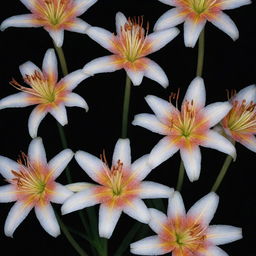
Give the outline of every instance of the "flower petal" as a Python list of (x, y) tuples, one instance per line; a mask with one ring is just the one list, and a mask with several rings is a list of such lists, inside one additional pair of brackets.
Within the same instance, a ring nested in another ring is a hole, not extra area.
[(183, 201), (183, 200), (180, 193), (176, 191), (169, 199), (168, 206), (168, 211), (167, 209), (168, 214), (168, 218), (174, 218), (174, 219), (178, 217), (182, 217), (186, 215), (186, 212), (185, 207)]
[(28, 10), (31, 10), (34, 6), (33, 2), (34, 4), (34, 1), (28, 0), (20, 0), (23, 4), (24, 5), (26, 6)]
[(89, 108), (85, 100), (79, 95), (75, 93), (69, 93), (66, 97), (64, 102), (65, 106), (70, 107), (79, 107), (84, 108), (87, 112), (89, 109)]
[(70, 184), (69, 184), (65, 186), (68, 189), (73, 192), (79, 192), (88, 188), (92, 188), (90, 187), (94, 186), (94, 184), (85, 182), (78, 182)]
[(62, 47), (64, 39), (64, 30), (62, 29), (58, 29), (60, 30), (47, 30), (53, 40), (57, 47)]
[(144, 74), (144, 71), (137, 71), (126, 68), (125, 69), (126, 71), (128, 76), (132, 82), (133, 84), (133, 85), (137, 86), (141, 84)]
[(66, 28), (66, 30), (79, 33), (86, 34), (86, 30), (91, 26), (88, 23), (79, 18), (75, 18), (74, 22), (73, 20), (69, 27)]
[(150, 173), (152, 169), (148, 164), (148, 156), (149, 156), (148, 154), (141, 157), (134, 162), (133, 163), (131, 166), (131, 170), (136, 178), (136, 180), (142, 181), (140, 180), (142, 180)]
[(121, 210), (113, 207), (109, 207), (103, 204), (100, 205), (99, 214), (99, 233), (100, 237), (103, 237), (109, 239), (111, 236), (119, 219), (122, 212)]
[(251, 4), (251, 1), (249, 0), (222, 0), (221, 3), (221, 8), (222, 10), (231, 9), (237, 8), (241, 6)]
[(66, 109), (64, 105), (60, 104), (61, 105), (56, 105), (55, 107), (50, 109), (49, 111), (56, 120), (63, 126), (67, 124), (68, 123)]
[(60, 174), (61, 174), (71, 160), (73, 158), (74, 154), (71, 149), (66, 149), (62, 151), (49, 161), (48, 165), (55, 180)]
[(170, 6), (175, 6), (176, 4), (176, 0), (157, 0), (159, 1)]
[(28, 94), (23, 92), (19, 92), (19, 93), (14, 94), (6, 97), (0, 100), (0, 109), (9, 108), (24, 107), (35, 104), (31, 102), (30, 102), (28, 98)]
[[(15, 186), (13, 185), (3, 185), (5, 186), (0, 186), (0, 202), (3, 203), (12, 202), (17, 200), (16, 191)], [(1, 162), (1, 158), (0, 160)]]
[(58, 183), (55, 183), (54, 191), (51, 197), (51, 202), (57, 203), (59, 204), (63, 204), (66, 199), (73, 195), (73, 194), (67, 187), (62, 185)]
[(253, 85), (248, 86), (239, 91), (235, 96), (233, 100), (233, 101), (237, 101), (241, 102), (245, 99), (247, 104), (251, 102), (255, 102), (256, 100), (256, 87), (253, 83)]
[(115, 146), (113, 156), (112, 162), (112, 166), (117, 165), (118, 161), (120, 161), (123, 163), (124, 167), (125, 168), (129, 168), (131, 164), (131, 155), (130, 140), (128, 139), (118, 139), (118, 140)]
[(0, 172), (3, 177), (8, 180), (9, 180), (15, 177), (14, 176), (11, 171), (13, 170), (18, 171), (20, 168), (18, 163), (6, 157), (2, 156), (0, 156)]
[(237, 227), (225, 225), (211, 225), (207, 230), (206, 240), (215, 245), (219, 245), (229, 243), (237, 240), (242, 239), (242, 229)]
[(209, 224), (213, 217), (216, 211), (218, 205), (219, 199), (218, 195), (216, 193), (212, 192), (211, 192), (205, 196), (195, 203), (190, 209), (187, 214), (187, 216), (193, 218), (195, 223), (201, 222), (202, 224), (207, 225)]
[(50, 83), (55, 84), (57, 80), (58, 76), (58, 72), (57, 59), (55, 54), (54, 49), (48, 49), (45, 54), (43, 61), (42, 67), (43, 71), (47, 76), (47, 79), (48, 77)]
[(74, 0), (75, 8), (77, 11), (76, 16), (79, 16), (85, 12), (93, 5), (98, 1), (96, 0)]
[(235, 41), (239, 36), (239, 32), (235, 24), (230, 18), (229, 16), (222, 12), (220, 12), (215, 18), (210, 21), (213, 24), (221, 30), (227, 34)]
[(41, 138), (39, 137), (34, 139), (33, 139), (30, 144), (28, 150), (28, 154), (29, 160), (39, 164), (46, 165), (47, 163), (46, 154), (44, 146)]
[(184, 42), (186, 47), (194, 47), (197, 41), (199, 36), (205, 25), (206, 21), (196, 22), (192, 21), (194, 20), (187, 19), (184, 23)]
[(155, 32), (156, 31), (173, 27), (183, 22), (185, 19), (184, 15), (182, 15), (182, 12), (177, 8), (173, 8), (163, 14), (157, 21), (154, 27)]
[(127, 23), (127, 19), (123, 13), (119, 12), (117, 12), (116, 17), (116, 31), (118, 35), (119, 35), (121, 31), (121, 27), (125, 27), (123, 26)]
[(243, 135), (241, 140), (238, 141), (244, 146), (250, 150), (254, 152), (256, 152), (256, 139), (254, 135), (249, 135), (245, 134), (247, 135)]
[(59, 235), (60, 235), (60, 228), (57, 221), (54, 211), (51, 205), (49, 204), (42, 206), (35, 206), (35, 213), (41, 225), (45, 230), (45, 231), (51, 235), (51, 236), (56, 237)]
[(174, 190), (171, 188), (167, 186), (155, 182), (147, 181), (143, 181), (140, 186), (140, 190), (139, 197), (143, 199), (146, 198), (168, 198), (173, 194)]
[(230, 256), (227, 253), (218, 247), (216, 246), (212, 246), (208, 247), (204, 252), (204, 255), (207, 256)]
[(23, 78), (24, 78), (28, 75), (29, 76), (34, 75), (35, 71), (40, 72), (38, 73), (42, 74), (41, 70), (33, 63), (30, 61), (28, 61), (19, 66), (19, 68)]
[(22, 202), (19, 202), (19, 201), (15, 203), (10, 210), (7, 217), (4, 228), (4, 232), (6, 236), (12, 237), (14, 232), (16, 229), (20, 224), (27, 216), (33, 207), (32, 205), (26, 205)]
[(146, 68), (144, 72), (144, 76), (147, 77), (152, 80), (155, 81), (161, 85), (162, 87), (166, 88), (169, 84), (168, 78), (162, 68), (155, 62), (147, 58), (143, 58), (148, 60), (147, 61)]
[(156, 209), (150, 208), (149, 210), (151, 218), (150, 219), (149, 225), (152, 230), (156, 233), (158, 234), (162, 232), (163, 230), (163, 226), (167, 221), (167, 216), (163, 213), (160, 211)]

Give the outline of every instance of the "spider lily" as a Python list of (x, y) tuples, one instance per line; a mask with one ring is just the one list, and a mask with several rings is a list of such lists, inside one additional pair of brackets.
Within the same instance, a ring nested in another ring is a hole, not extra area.
[(173, 193), (173, 189), (163, 185), (153, 182), (141, 181), (150, 173), (151, 169), (147, 164), (148, 155), (144, 155), (132, 164), (131, 163), (130, 143), (128, 139), (119, 139), (116, 144), (114, 151), (112, 163), (112, 168), (107, 165), (105, 154), (100, 159), (86, 152), (79, 151), (75, 154), (75, 158), (84, 171), (98, 184), (78, 183), (68, 185), (68, 188), (79, 192), (70, 197), (61, 208), (63, 214), (65, 214), (91, 206), (96, 204), (100, 204), (99, 215), (99, 234), (101, 237), (110, 238), (120, 216), (122, 211), (138, 221), (145, 223), (149, 223), (149, 214), (148, 209), (141, 199), (146, 198), (167, 198)]
[(175, 37), (176, 37), (179, 32), (175, 27), (164, 31), (148, 34), (148, 27), (145, 31), (143, 27), (143, 22), (142, 18), (126, 18), (122, 13), (118, 12), (116, 15), (116, 24), (117, 36), (102, 28), (96, 27), (90, 27), (87, 31), (88, 36), (90, 37), (106, 49), (113, 53), (112, 55), (98, 58), (93, 60), (83, 67), (84, 72), (91, 75), (104, 72), (112, 72), (124, 68), (134, 85), (140, 85), (144, 76), (156, 81), (164, 87), (168, 87), (168, 79), (161, 67), (150, 59), (146, 57), (149, 54), (159, 50), (163, 47)]
[(89, 26), (89, 25), (81, 19), (77, 17), (81, 15), (98, 0), (20, 0), (31, 12), (31, 14), (28, 14), (13, 16), (3, 21), (1, 25), (1, 30), (4, 30), (9, 27), (43, 27), (50, 35), (58, 47), (62, 46), (64, 38), (64, 30), (67, 30), (80, 33), (85, 33)]
[(166, 29), (177, 25), (184, 22), (184, 42), (187, 47), (194, 47), (199, 36), (207, 21), (211, 22), (214, 25), (230, 36), (235, 41), (239, 36), (238, 30), (236, 26), (229, 16), (222, 12), (222, 10), (231, 9), (239, 7), (243, 5), (249, 4), (252, 2), (249, 0), (159, 0), (159, 1), (171, 6), (175, 7), (163, 14), (158, 20), (155, 25), (154, 29), (158, 31), (159, 30)]
[(55, 180), (62, 172), (73, 157), (73, 153), (69, 148), (62, 151), (47, 163), (45, 151), (41, 138), (34, 138), (29, 146), (28, 155), (22, 154), (22, 157), (16, 162), (6, 157), (0, 156), (0, 172), (1, 174), (9, 184), (9, 185), (0, 186), (0, 202), (10, 202), (17, 201), (11, 209), (6, 220), (4, 230), (5, 234), (12, 237), (15, 230), (34, 207), (35, 213), (42, 227), (51, 235), (55, 237), (60, 234), (60, 229), (50, 202), (61, 204), (70, 196), (74, 194), (64, 186), (56, 182)]
[(199, 179), (201, 164), (201, 155), (199, 147), (200, 146), (212, 148), (231, 155), (235, 158), (236, 152), (234, 147), (231, 142), (216, 132), (210, 129), (212, 127), (216, 124), (228, 113), (232, 106), (227, 102), (219, 102), (211, 104), (205, 107), (205, 86), (202, 78), (198, 77), (193, 80), (188, 88), (180, 110), (173, 106), (172, 103), (161, 99), (155, 96), (147, 96), (146, 100), (149, 105), (155, 114), (142, 114), (136, 115), (133, 124), (138, 125), (165, 136), (152, 150), (149, 157), (149, 164), (154, 168), (170, 157), (179, 150), (188, 176), (191, 182)]
[(241, 228), (225, 225), (209, 225), (215, 213), (218, 203), (218, 196), (212, 192), (202, 198), (192, 206), (186, 215), (184, 204), (181, 195), (176, 191), (169, 200), (168, 211), (167, 216), (161, 212), (155, 209), (150, 209), (151, 218), (149, 224), (151, 228), (157, 235), (148, 237), (141, 240), (130, 245), (132, 254), (145, 255), (163, 255), (171, 252), (173, 256), (191, 256), (195, 255), (206, 256), (228, 256), (225, 252), (216, 245), (226, 244), (242, 238)]
[(75, 71), (66, 76), (58, 82), (57, 60), (53, 49), (48, 49), (44, 58), (42, 71), (35, 65), (29, 61), (20, 66), (20, 71), (25, 83), (30, 87), (23, 86), (13, 79), (10, 83), (16, 88), (22, 92), (3, 98), (0, 102), (0, 109), (12, 107), (25, 107), (31, 105), (38, 105), (32, 112), (29, 118), (28, 125), (31, 137), (36, 137), (39, 124), (48, 112), (52, 114), (61, 125), (67, 124), (67, 116), (65, 106), (71, 107), (75, 106), (84, 108), (88, 111), (88, 106), (84, 99), (77, 94), (71, 92), (80, 82), (88, 77), (80, 70)]

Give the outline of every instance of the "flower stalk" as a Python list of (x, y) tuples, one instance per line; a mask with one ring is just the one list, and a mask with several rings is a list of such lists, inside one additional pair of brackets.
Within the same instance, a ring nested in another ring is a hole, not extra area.
[(196, 75), (202, 77), (203, 69), (204, 59), (205, 43), (205, 29), (203, 29), (200, 34), (199, 38), (198, 47), (198, 53), (197, 64), (197, 68)]

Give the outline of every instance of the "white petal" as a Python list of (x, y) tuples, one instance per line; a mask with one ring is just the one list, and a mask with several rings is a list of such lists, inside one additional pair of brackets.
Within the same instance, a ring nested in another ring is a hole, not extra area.
[(168, 211), (167, 209), (168, 214), (168, 218), (173, 218), (182, 217), (186, 215), (185, 207), (183, 201), (183, 200), (179, 192), (176, 191), (169, 199), (168, 206)]
[(242, 239), (242, 229), (237, 227), (225, 225), (211, 225), (207, 230), (206, 240), (215, 245), (219, 245), (229, 243), (237, 240)]
[(85, 182), (78, 182), (70, 184), (69, 184), (65, 186), (68, 189), (73, 192), (79, 192), (88, 188), (92, 188), (90, 187), (94, 186), (94, 184)]
[(189, 102), (193, 100), (193, 102), (197, 107), (201, 108), (205, 106), (206, 96), (206, 92), (204, 82), (202, 78), (200, 77), (195, 77), (197, 78), (193, 79), (189, 86), (187, 90), (182, 104), (183, 104), (187, 101), (189, 101)]
[(212, 148), (232, 156), (235, 160), (236, 156), (236, 150), (232, 143), (227, 139), (221, 135), (216, 132), (212, 130), (211, 130), (207, 132), (206, 138), (201, 145), (205, 147)]
[(119, 12), (117, 12), (116, 17), (116, 31), (119, 36), (121, 29), (121, 27), (125, 27), (123, 26), (127, 23), (127, 19), (123, 13)]
[(112, 166), (116, 165), (119, 159), (122, 162), (125, 168), (129, 168), (131, 164), (131, 155), (130, 140), (128, 139), (118, 139), (118, 140), (115, 146), (113, 156), (112, 162)]
[(94, 191), (94, 187), (92, 187), (79, 192), (78, 192), (74, 194), (66, 200), (64, 204), (62, 205), (61, 210), (62, 214), (67, 214), (71, 212), (83, 209), (83, 208), (92, 206), (99, 203), (98, 199), (95, 196)]
[(74, 194), (69, 189), (62, 185), (58, 183), (55, 183), (54, 192), (51, 197), (51, 202), (57, 203), (59, 204), (63, 204), (66, 199), (67, 201), (67, 197), (68, 198)]
[(19, 66), (19, 68), (23, 78), (27, 75), (29, 76), (34, 75), (35, 71), (40, 72), (38, 73), (42, 74), (41, 70), (33, 63), (30, 61), (28, 61), (23, 64)]
[(152, 53), (161, 49), (162, 48), (171, 41), (179, 34), (179, 30), (176, 28), (171, 28), (163, 30), (154, 32), (148, 35), (146, 40), (150, 43), (151, 48), (150, 53)]
[(159, 1), (170, 6), (175, 6), (176, 4), (176, 0), (157, 0)]
[(162, 135), (166, 135), (168, 133), (167, 130), (168, 127), (166, 126), (157, 119), (155, 115), (151, 114), (146, 114), (146, 113), (144, 114), (139, 114), (135, 116), (133, 121), (132, 123), (133, 125), (137, 125), (145, 128), (151, 131)]
[(184, 22), (184, 40), (186, 47), (194, 47), (198, 39), (201, 32), (205, 25), (206, 21), (203, 21), (199, 23), (194, 22), (188, 19)]
[(241, 6), (251, 4), (251, 1), (249, 0), (222, 0), (221, 3), (221, 8), (222, 10), (231, 9), (237, 8)]
[(100, 237), (104, 237), (109, 239), (111, 236), (119, 219), (122, 212), (121, 210), (114, 208), (108, 207), (103, 204), (100, 205), (99, 214), (99, 233)]
[(147, 77), (152, 80), (157, 82), (158, 83), (163, 87), (166, 88), (169, 84), (168, 78), (162, 68), (155, 62), (147, 58), (144, 58), (148, 60), (146, 66), (146, 68), (144, 72), (144, 76)]
[(40, 123), (45, 116), (46, 116), (47, 112), (41, 110), (40, 107), (36, 107), (31, 113), (29, 117), (28, 123), (29, 133), (32, 138), (36, 137), (37, 135), (38, 128)]
[(86, 75), (91, 76), (98, 73), (113, 72), (117, 70), (121, 69), (121, 66), (117, 66), (115, 63), (115, 61), (113, 55), (109, 55), (111, 56), (106, 56), (98, 58), (95, 59), (88, 63), (83, 67), (83, 71)]
[(228, 254), (218, 247), (216, 246), (210, 246), (210, 248), (209, 246), (205, 252), (204, 250), (204, 256), (229, 256)]
[(48, 31), (50, 35), (57, 47), (62, 47), (64, 39), (64, 30), (60, 29), (61, 30), (48, 30)]
[(89, 108), (85, 100), (79, 95), (75, 93), (69, 93), (65, 98), (65, 103), (64, 101), (65, 106), (70, 107), (79, 107), (84, 108), (87, 112), (89, 109)]
[(150, 218), (149, 211), (147, 207), (144, 202), (140, 199), (135, 199), (126, 203), (128, 204), (124, 207), (123, 212), (142, 223), (149, 223)]
[(129, 77), (133, 84), (134, 85), (136, 86), (141, 84), (144, 74), (144, 71), (136, 71), (129, 69), (125, 69), (127, 73), (128, 77)]
[(239, 101), (240, 102), (244, 100), (246, 100), (246, 102), (247, 104), (251, 102), (255, 102), (256, 100), (256, 87), (255, 85), (251, 85), (249, 86), (248, 86), (239, 91), (235, 96), (233, 100), (235, 101)]
[(198, 146), (194, 146), (193, 148), (187, 149), (184, 148), (180, 150), (181, 157), (184, 164), (185, 169), (188, 177), (191, 182), (198, 180), (199, 178), (201, 167), (201, 154), (200, 150)]
[(6, 19), (1, 23), (1, 27), (0, 27), (2, 31), (9, 27), (40, 27), (41, 25), (34, 22), (35, 20), (33, 16), (34, 15), (29, 14), (26, 14), (22, 15), (18, 15), (10, 17)]
[(221, 30), (227, 34), (234, 40), (238, 39), (239, 35), (239, 32), (235, 24), (230, 18), (229, 16), (222, 12), (215, 17), (216, 18), (209, 21)]
[(76, 10), (79, 11), (75, 14), (78, 16), (79, 16), (85, 12), (93, 5), (98, 1), (96, 0), (74, 0), (74, 4), (76, 5)]
[(34, 1), (28, 0), (19, 0), (30, 10), (34, 7), (34, 3), (33, 5)]
[(183, 22), (185, 18), (184, 17), (181, 12), (178, 8), (173, 8), (163, 14), (157, 21), (154, 27), (154, 30), (158, 31), (159, 30), (170, 28), (175, 26)]
[(63, 126), (67, 124), (68, 123), (66, 109), (64, 105), (56, 105), (55, 107), (49, 110), (49, 111), (56, 120)]
[(56, 237), (59, 235), (60, 235), (60, 228), (57, 221), (54, 211), (51, 205), (49, 203), (48, 205), (42, 206), (36, 206), (35, 209), (35, 213), (41, 225), (45, 230), (45, 231), (51, 235), (51, 236)]
[(30, 144), (28, 150), (28, 156), (30, 161), (33, 161), (37, 163), (43, 163), (41, 164), (46, 165), (47, 163), (46, 154), (43, 143), (41, 138), (38, 137), (38, 138), (33, 139)]
[(89, 27), (86, 32), (89, 37), (93, 40), (95, 41), (103, 47), (111, 51), (113, 46), (113, 39), (114, 35), (110, 32), (102, 28), (98, 27)]
[(9, 108), (24, 107), (35, 104), (31, 102), (28, 99), (28, 94), (23, 92), (19, 92), (19, 93), (14, 94), (6, 97), (0, 100), (0, 109)]
[(170, 138), (167, 136), (166, 136), (157, 143), (150, 153), (149, 158), (149, 163), (152, 169), (156, 167), (168, 159), (180, 149), (175, 145), (175, 144), (171, 142)]
[(70, 149), (66, 149), (62, 151), (49, 161), (48, 165), (55, 179), (61, 174), (73, 157), (74, 153)]
[(50, 78), (54, 78), (54, 81), (56, 81), (58, 76), (58, 70), (56, 54), (55, 55), (54, 49), (48, 49), (46, 52), (44, 57), (42, 66), (43, 72), (47, 74)]
[(198, 222), (200, 222), (205, 225), (208, 225), (212, 219), (216, 211), (218, 205), (219, 199), (218, 195), (216, 193), (212, 192), (211, 192), (205, 196), (195, 203), (190, 209), (187, 214), (187, 216), (193, 218), (195, 223)]
[(148, 154), (141, 157), (134, 162), (133, 163), (131, 166), (131, 169), (135, 176), (137, 180), (141, 181), (142, 180), (150, 173), (152, 169), (148, 164), (148, 156), (149, 156)]
[(16, 162), (6, 157), (2, 156), (0, 156), (0, 172), (3, 177), (8, 180), (9, 180), (15, 177), (14, 176), (11, 171), (13, 170), (18, 171), (19, 169), (19, 164)]
[(142, 255), (163, 255), (167, 253), (168, 253), (162, 246), (162, 242), (159, 238), (158, 236), (151, 236), (149, 237), (148, 237), (133, 243), (130, 246), (131, 250), (130, 250), (133, 254)]
[(29, 205), (25, 205), (24, 203), (17, 201), (10, 210), (7, 217), (4, 228), (4, 232), (6, 236), (12, 237), (14, 232), (16, 229), (20, 224), (27, 216), (33, 207), (34, 206)]
[[(16, 190), (14, 185), (3, 185), (5, 186), (0, 186), (0, 201), (1, 203), (12, 202), (17, 200), (17, 197), (15, 191)], [(1, 158), (0, 160), (1, 162)]]
[(152, 230), (156, 233), (158, 234), (162, 232), (163, 230), (163, 226), (166, 222), (167, 224), (167, 216), (163, 213), (160, 211), (156, 209), (150, 208), (149, 210), (151, 218), (150, 219), (149, 225)]
[(246, 136), (241, 140), (239, 140), (240, 143), (247, 148), (252, 151), (256, 153), (256, 139), (254, 135), (249, 136), (251, 135), (247, 136)]
[(171, 188), (167, 186), (155, 182), (147, 181), (143, 181), (140, 186), (141, 192), (139, 193), (139, 197), (143, 199), (146, 198), (168, 198), (173, 194), (174, 190)]
[(77, 18), (72, 22), (71, 26), (66, 29), (67, 30), (74, 32), (85, 34), (86, 34), (87, 29), (91, 26), (86, 22), (79, 18)]

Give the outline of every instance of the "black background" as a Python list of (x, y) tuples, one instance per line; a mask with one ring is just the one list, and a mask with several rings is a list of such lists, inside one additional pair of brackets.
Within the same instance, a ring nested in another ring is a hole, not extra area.
[[(207, 92), (207, 103), (226, 100), (226, 89), (240, 89), (255, 82), (256, 70), (256, 6), (256, 3), (226, 12), (236, 23), (241, 35), (235, 43), (224, 33), (209, 23), (206, 26), (206, 38), (205, 61), (203, 76)], [(87, 101), (90, 109), (88, 113), (78, 108), (67, 108), (69, 123), (65, 128), (69, 147), (74, 151), (81, 149), (98, 156), (104, 148), (110, 162), (115, 144), (120, 135), (122, 106), (125, 78), (124, 70), (111, 73), (99, 74), (85, 80), (74, 90)], [(220, 203), (212, 224), (224, 224), (243, 227), (244, 240), (221, 246), (230, 256), (255, 256), (256, 201), (255, 196), (255, 153), (237, 144), (238, 159), (230, 168), (218, 192), (220, 196)], [(197, 48), (185, 48), (183, 40), (183, 25), (178, 25), (182, 33), (164, 48), (149, 56), (165, 70), (171, 85), (166, 89), (145, 77), (140, 87), (132, 87), (130, 111), (130, 122), (137, 113), (152, 113), (144, 99), (145, 95), (152, 94), (167, 99), (171, 92), (181, 88), (181, 100), (188, 86), (195, 76), (197, 55)], [(53, 47), (52, 42), (46, 31), (41, 28), (10, 28), (0, 34), (0, 63), (1, 67), (0, 78), (0, 98), (16, 93), (15, 89), (8, 84), (12, 77), (21, 82), (18, 66), (29, 59), (40, 67), (46, 50)], [(1, 255), (61, 255), (66, 256), (77, 255), (62, 234), (56, 239), (50, 236), (42, 229), (33, 212), (23, 221), (14, 234), (14, 238), (6, 238), (3, 231), (5, 219), (13, 203), (0, 205), (0, 241)], [(155, 0), (100, 0), (80, 17), (91, 25), (102, 27), (115, 33), (115, 13), (120, 10), (127, 16), (144, 16), (144, 21), (149, 21), (151, 34), (155, 21), (170, 7)], [(27, 123), (32, 107), (16, 109), (5, 109), (0, 111), (0, 154), (16, 160), (21, 151), (26, 152), (31, 139), (28, 134)], [(182, 193), (187, 210), (195, 202), (209, 191), (225, 159), (225, 154), (210, 149), (202, 148), (202, 166), (200, 180), (191, 184), (185, 177)], [(110, 54), (109, 52), (85, 35), (65, 31), (65, 37), (63, 47), (70, 72), (81, 68), (92, 59)], [(130, 125), (128, 130), (131, 143), (133, 161), (149, 152), (162, 137), (143, 128)], [(48, 114), (39, 127), (38, 135), (42, 137), (49, 159), (62, 150), (56, 121)], [(180, 158), (179, 153), (155, 169), (146, 179), (160, 182), (172, 187), (176, 187)], [(111, 255), (130, 227), (135, 221), (123, 214), (109, 242), (109, 255)], [(10, 16), (29, 13), (19, 0), (1, 2), (1, 21)], [(91, 181), (73, 159), (70, 165), (73, 181)], [(76, 226), (80, 225), (77, 213), (73, 213), (63, 217), (64, 222)], [(57, 180), (66, 185), (64, 172)], [(88, 246), (84, 241), (80, 241), (82, 246), (90, 253)], [(60, 207), (56, 205), (55, 209), (59, 211)], [(1, 184), (6, 184), (2, 178)], [(123, 255), (129, 255), (129, 251)]]

